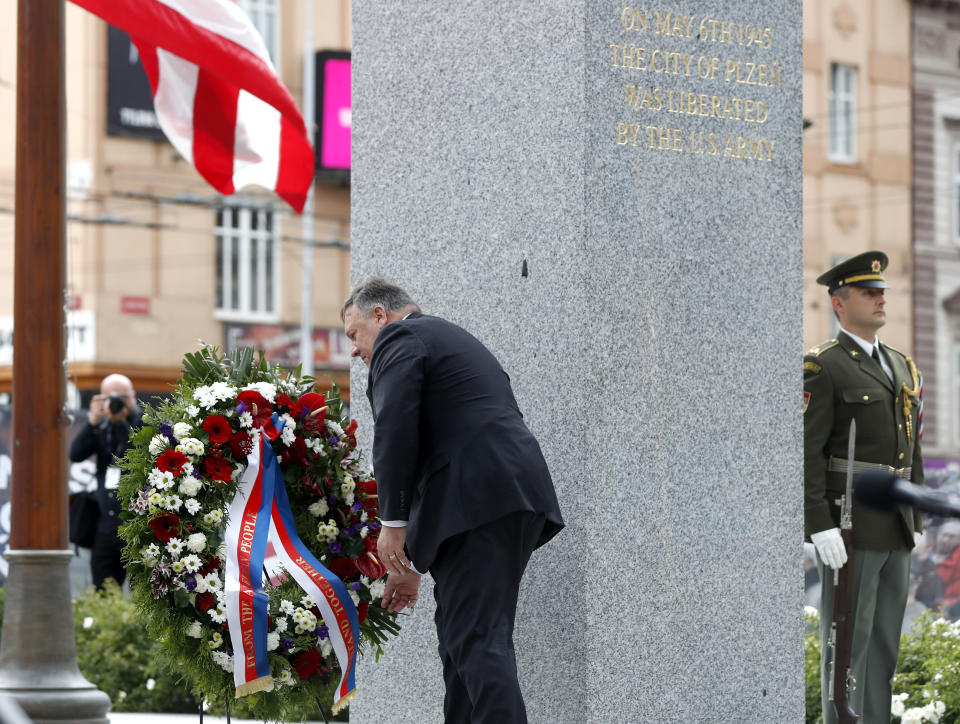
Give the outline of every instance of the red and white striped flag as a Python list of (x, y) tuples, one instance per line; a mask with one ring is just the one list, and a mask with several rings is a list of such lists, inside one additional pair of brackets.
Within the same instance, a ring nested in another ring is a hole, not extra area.
[(214, 188), (226, 195), (253, 183), (273, 190), (300, 214), (314, 176), (314, 153), (301, 115), (289, 91), (278, 78), (262, 39), (248, 17), (233, 0), (72, 0), (77, 4), (128, 33), (137, 47), (153, 91), (155, 110), (161, 127), (172, 144)]

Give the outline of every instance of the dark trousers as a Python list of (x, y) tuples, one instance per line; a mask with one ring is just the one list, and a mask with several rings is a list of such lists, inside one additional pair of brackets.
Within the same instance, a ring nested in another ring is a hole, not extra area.
[(444, 702), (445, 724), (526, 724), (527, 718), (517, 675), (513, 635), (520, 581), (544, 524), (544, 514), (522, 512), (512, 514), (444, 541), (430, 570), (435, 582), (436, 623), (446, 691)]
[(121, 555), (124, 545), (122, 540), (114, 531), (105, 531), (98, 529), (91, 551), (90, 564), (93, 583), (96, 588), (101, 589), (106, 579), (113, 578), (120, 586), (124, 582), (126, 573), (122, 562)]

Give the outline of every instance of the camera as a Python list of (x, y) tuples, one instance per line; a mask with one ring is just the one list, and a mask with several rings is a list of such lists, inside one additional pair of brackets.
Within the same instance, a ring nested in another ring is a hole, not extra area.
[(126, 405), (125, 399), (119, 394), (114, 393), (109, 395), (108, 400), (108, 408), (111, 414), (116, 414), (123, 410)]

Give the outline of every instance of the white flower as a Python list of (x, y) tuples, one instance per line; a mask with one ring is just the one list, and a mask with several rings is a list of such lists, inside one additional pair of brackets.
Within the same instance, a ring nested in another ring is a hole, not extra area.
[(213, 621), (217, 623), (223, 623), (226, 619), (226, 615), (222, 609), (219, 605), (208, 609), (208, 614)]
[(323, 446), (321, 438), (311, 438), (305, 441), (305, 446), (316, 454), (321, 454), (323, 450)]
[[(292, 445), (296, 438), (293, 422), (290, 422), (283, 427), (281, 434), (281, 441), (284, 446), (288, 447)], [(284, 415), (284, 417), (289, 417), (289, 415)]]
[(355, 605), (359, 605), (360, 601), (360, 597), (358, 593), (352, 589), (348, 589), (348, 593), (353, 601)]
[(367, 537), (369, 533), (369, 529), (365, 526), (360, 529), (359, 534), (362, 539)]
[(203, 518), (204, 522), (210, 525), (217, 525), (222, 521), (223, 517), (223, 511), (220, 509), (215, 509), (205, 514)]
[(148, 503), (152, 506), (160, 506), (163, 502), (165, 496), (155, 490), (151, 490), (150, 494), (148, 496)]
[(173, 425), (173, 435), (178, 441), (189, 436), (192, 429), (192, 427), (189, 423), (183, 422), (178, 422)]
[(326, 424), (328, 430), (338, 437), (341, 437), (345, 434), (342, 428), (337, 422), (327, 419)]
[(203, 442), (196, 438), (189, 438), (189, 437), (180, 441), (176, 448), (177, 451), (189, 456), (203, 456), (205, 449)]
[(341, 492), (344, 496), (349, 495), (353, 493), (356, 487), (354, 480), (348, 476), (347, 476), (341, 484), (340, 486)]
[(281, 684), (290, 686), (294, 685), (295, 681), (290, 670), (285, 668), (283, 669), (278, 677), (276, 677), (278, 683)]
[(382, 598), (385, 591), (385, 583), (382, 579), (378, 579), (370, 584), (369, 589), (372, 598), (377, 599)]
[(277, 649), (280, 644), (280, 637), (279, 633), (273, 632), (267, 634), (267, 645), (268, 651), (272, 651)]
[(126, 698), (127, 697), (127, 693), (122, 690), (118, 692), (118, 698), (122, 700)]
[(236, 395), (237, 389), (221, 381), (217, 381), (208, 386), (202, 386), (197, 388), (194, 392), (194, 399), (197, 400), (202, 408), (209, 408), (215, 406), (218, 402), (232, 400)]
[(205, 549), (207, 540), (205, 535), (202, 533), (193, 533), (187, 540), (187, 545), (188, 549), (195, 553), (201, 552)]
[(369, 518), (368, 514), (366, 510), (365, 510), (361, 513), (360, 520), (362, 522), (367, 522)]
[(194, 467), (192, 463), (188, 461), (181, 466), (181, 472), (182, 476), (187, 477), (191, 476), (194, 471)]
[(149, 566), (155, 565), (160, 554), (160, 548), (156, 543), (152, 543), (141, 551), (141, 556), (144, 563)]
[(251, 412), (243, 412), (239, 417), (239, 423), (241, 428), (252, 428), (253, 424), (253, 418)]
[(280, 601), (279, 607), (281, 612), (288, 615), (292, 614), (294, 611), (294, 606), (292, 602), (286, 599)]
[(234, 664), (233, 658), (223, 651), (213, 651), (211, 655), (213, 659), (221, 668), (227, 672), (233, 672)]
[[(275, 624), (275, 629), (277, 633), (286, 633), (288, 626), (288, 621), (286, 617), (278, 617)], [(292, 610), (292, 604), (290, 604), (291, 612)]]
[(315, 616), (311, 611), (301, 608), (297, 608), (292, 617), (296, 623), (295, 633), (300, 634), (314, 630), (317, 626), (317, 621)]
[(208, 646), (212, 649), (218, 648), (223, 642), (222, 636), (219, 632), (215, 631), (211, 636), (208, 642)]
[(231, 480), (234, 481), (238, 480), (244, 472), (246, 465), (238, 463), (239, 464), (235, 465), (231, 472)]
[(175, 480), (174, 474), (169, 471), (164, 472), (157, 468), (153, 468), (147, 477), (148, 484), (159, 490), (165, 490), (171, 487)]
[(195, 515), (202, 507), (200, 503), (194, 498), (188, 498), (184, 504), (184, 506), (190, 515)]
[(162, 435), (154, 435), (151, 439), (148, 448), (149, 453), (154, 457), (158, 456), (167, 449), (169, 442), (168, 438)]
[(187, 414), (192, 418), (196, 418), (199, 413), (199, 409), (196, 405), (191, 405), (186, 408)]
[(182, 499), (176, 495), (167, 495), (162, 502), (163, 507), (174, 512), (179, 511), (182, 504)]
[(339, 531), (333, 519), (328, 519), (328, 523), (319, 523), (318, 528), (317, 539), (322, 542), (331, 543), (335, 541)]
[(301, 606), (308, 608), (315, 606), (316, 604), (310, 595), (304, 595), (301, 599)]
[[(207, 590), (212, 591), (220, 591), (223, 585), (218, 573), (215, 571), (201, 577), (204, 581)], [(200, 579), (198, 577), (198, 584)]]
[(203, 630), (202, 624), (198, 621), (193, 621), (186, 631), (187, 635), (194, 638), (202, 638), (202, 634)]
[(156, 683), (154, 679), (152, 678), (148, 678), (145, 685), (148, 690), (153, 690), (155, 687)]
[(317, 500), (308, 507), (308, 512), (309, 512), (316, 517), (319, 517), (327, 514), (329, 510), (329, 505), (325, 499), (322, 498)]
[(198, 556), (194, 554), (191, 554), (181, 559), (180, 561), (188, 572), (193, 573), (200, 569), (202, 566), (202, 562)]
[(320, 649), (322, 653), (325, 658), (329, 656), (333, 649), (331, 641), (329, 636), (320, 643)]
[(818, 609), (813, 606), (805, 605), (803, 610), (804, 612), (804, 616), (807, 617), (819, 618), (819, 613)]
[(905, 710), (904, 701), (908, 695), (906, 694), (899, 695), (893, 695), (891, 705), (891, 715), (898, 717), (902, 716)]
[(254, 390), (258, 392), (271, 403), (274, 403), (277, 392), (276, 387), (270, 383), (266, 382), (255, 382), (244, 387), (244, 390)]
[(94, 623), (94, 618), (88, 616), (83, 619), (83, 625), (82, 623), (84, 629), (91, 629)]
[(172, 563), (172, 569), (174, 573), (179, 574), (183, 573), (185, 569), (185, 565), (182, 560), (177, 560)]
[(166, 550), (173, 556), (178, 558), (185, 545), (185, 544), (179, 537), (174, 537), (169, 540), (166, 545)]

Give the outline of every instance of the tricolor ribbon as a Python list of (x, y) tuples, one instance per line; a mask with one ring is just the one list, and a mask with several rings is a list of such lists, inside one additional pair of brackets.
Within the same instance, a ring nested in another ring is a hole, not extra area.
[(298, 537), (278, 461), (265, 435), (261, 434), (248, 459), (247, 467), (240, 479), (237, 492), (229, 508), (229, 519), (225, 535), (227, 550), (225, 590), (227, 615), (234, 654), (234, 675), (237, 697), (272, 688), (273, 680), (267, 660), (267, 596), (263, 589), (263, 563), (268, 541), (272, 544), (283, 567), (315, 602), (328, 629), (331, 642), (342, 672), (342, 678), (334, 696), (333, 711), (338, 712), (355, 694), (355, 670), (359, 639), (359, 621), (356, 607), (343, 582), (318, 561)]

